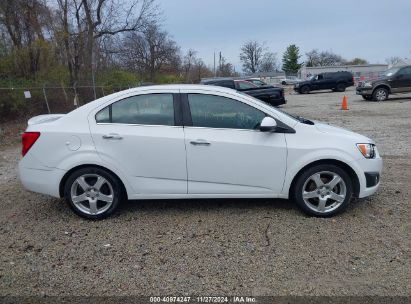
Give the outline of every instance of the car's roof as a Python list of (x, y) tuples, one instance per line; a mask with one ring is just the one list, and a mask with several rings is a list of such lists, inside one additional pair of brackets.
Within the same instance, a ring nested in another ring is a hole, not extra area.
[(161, 85), (151, 85), (138, 87), (129, 89), (128, 91), (131, 92), (137, 92), (149, 90), (216, 90), (221, 91), (232, 92), (233, 90), (228, 88), (216, 86), (206, 86), (202, 84), (165, 84)]
[(163, 85), (149, 85), (132, 88), (114, 93), (105, 96), (85, 104), (69, 113), (73, 115), (77, 113), (83, 112), (87, 112), (92, 109), (109, 101), (120, 98), (123, 96), (127, 96), (146, 92), (150, 92), (156, 91), (165, 93), (168, 89), (171, 93), (176, 90), (200, 90), (205, 91), (225, 93), (232, 94), (240, 94), (235, 90), (224, 87), (210, 85), (196, 84), (167, 84)]

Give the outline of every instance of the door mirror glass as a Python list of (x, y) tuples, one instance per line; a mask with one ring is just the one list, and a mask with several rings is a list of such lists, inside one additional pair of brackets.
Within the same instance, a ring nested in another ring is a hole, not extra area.
[(262, 121), (261, 122), (260, 127), (260, 131), (265, 132), (272, 132), (276, 130), (277, 124), (275, 120), (271, 117), (264, 117)]

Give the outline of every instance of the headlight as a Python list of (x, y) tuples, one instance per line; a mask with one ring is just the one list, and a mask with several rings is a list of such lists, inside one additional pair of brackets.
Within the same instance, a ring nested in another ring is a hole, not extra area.
[(363, 87), (365, 87), (372, 88), (373, 84), (372, 86), (372, 82), (364, 82)]
[(368, 143), (366, 144), (357, 144), (357, 147), (362, 154), (365, 158), (370, 159), (375, 158), (376, 154), (376, 149), (374, 144), (370, 144)]

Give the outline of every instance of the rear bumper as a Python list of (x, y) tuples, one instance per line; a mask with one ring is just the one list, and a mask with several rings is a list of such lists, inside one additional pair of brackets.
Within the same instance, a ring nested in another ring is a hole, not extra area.
[(52, 168), (46, 168), (42, 169), (36, 168), (30, 168), (25, 166), (24, 158), (20, 161), (18, 170), (19, 176), (22, 183), (25, 188), (30, 191), (44, 194), (49, 195), (56, 197), (60, 197), (59, 188), (61, 180), (66, 172), (66, 171), (58, 169)]

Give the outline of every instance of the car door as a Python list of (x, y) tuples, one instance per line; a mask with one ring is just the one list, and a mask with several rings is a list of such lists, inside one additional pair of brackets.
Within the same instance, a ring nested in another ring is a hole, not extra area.
[(404, 92), (411, 92), (411, 67), (405, 67), (398, 71), (394, 77), (394, 81), (391, 82), (392, 90), (394, 93), (399, 92), (397, 93)]
[(183, 100), (186, 110), (189, 114), (184, 127), (187, 156), (188, 188), (188, 194), (227, 195), (233, 196), (241, 194), (272, 196), (279, 194), (282, 189), (286, 167), (286, 144), (284, 134), (263, 132), (259, 131), (259, 124), (266, 115), (266, 113), (228, 95), (223, 93), (217, 95), (199, 91), (190, 91), (183, 95)]
[(317, 75), (312, 79), (311, 84), (311, 90), (320, 90), (322, 85), (323, 77), (323, 76), (324, 75), (321, 74)]
[(128, 96), (105, 107), (89, 118), (91, 132), (96, 149), (104, 163), (108, 163), (126, 173), (136, 193), (153, 195), (160, 194), (187, 194), (187, 186), (186, 157), (183, 126), (178, 122), (181, 115), (178, 106), (178, 90), (162, 92), (155, 91), (133, 96)]
[(322, 78), (319, 82), (319, 87), (321, 90), (330, 89), (334, 88), (336, 83), (336, 79), (334, 75), (330, 73), (325, 73), (321, 75), (322, 77)]

